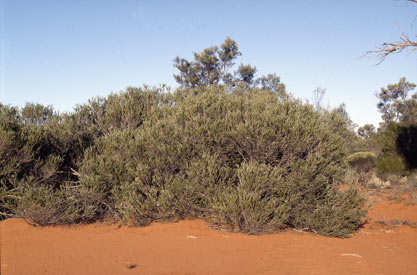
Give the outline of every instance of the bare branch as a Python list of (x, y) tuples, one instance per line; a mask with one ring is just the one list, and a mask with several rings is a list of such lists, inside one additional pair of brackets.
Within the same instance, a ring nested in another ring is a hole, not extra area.
[[(375, 55), (379, 60), (378, 64), (382, 63), (388, 55), (395, 53), (398, 53), (406, 49), (413, 51), (417, 50), (417, 41), (414, 41), (410, 40), (406, 33), (402, 31), (400, 27), (397, 26), (397, 27), (401, 33), (400, 41), (390, 42), (386, 42), (382, 43), (380, 47), (379, 47), (375, 50), (371, 51), (367, 51), (364, 55), (364, 56), (371, 55)], [(408, 0), (414, 2), (416, 2), (417, 4), (417, 0)]]
[[(417, 40), (414, 41), (409, 38), (405, 32), (401, 30), (401, 29), (397, 24), (397, 27), (399, 30), (401, 34), (400, 41), (390, 42), (386, 42), (382, 43), (380, 47), (377, 47), (377, 49), (372, 51), (368, 51), (363, 54), (362, 57), (372, 55), (376, 56), (379, 60), (378, 64), (377, 65), (383, 62), (388, 55), (401, 52), (405, 49), (410, 50), (408, 51), (413, 51), (417, 50)], [(417, 0), (406, 0), (406, 2), (409, 2), (417, 4)]]

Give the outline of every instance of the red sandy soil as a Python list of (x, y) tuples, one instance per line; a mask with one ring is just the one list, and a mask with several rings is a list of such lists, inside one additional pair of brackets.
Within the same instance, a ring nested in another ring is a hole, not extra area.
[(163, 224), (157, 223), (141, 228), (118, 227), (114, 225), (94, 224), (85, 226), (33, 227), (18, 219), (12, 219), (0, 222), (1, 238), (1, 275), (35, 275), (42, 274), (65, 275), (89, 274), (93, 275), (132, 274), (189, 275), (216, 274), (401, 274), (417, 274), (417, 228), (410, 226), (396, 226), (380, 224), (376, 221), (406, 220), (410, 222), (417, 222), (417, 206), (383, 200), (375, 203), (368, 216), (369, 222), (350, 238), (344, 239), (330, 238), (292, 230), (268, 235), (255, 236), (211, 230), (203, 220), (192, 220)]

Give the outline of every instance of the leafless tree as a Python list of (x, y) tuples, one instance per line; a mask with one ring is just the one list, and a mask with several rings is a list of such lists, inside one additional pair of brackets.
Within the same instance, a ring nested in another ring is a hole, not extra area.
[[(375, 55), (379, 60), (380, 61), (376, 64), (379, 64), (384, 61), (387, 56), (394, 53), (398, 53), (406, 49), (410, 51), (414, 51), (417, 50), (417, 40), (411, 40), (405, 32), (401, 30), (402, 29), (398, 26), (397, 26), (401, 34), (400, 40), (399, 41), (389, 42), (383, 42), (379, 48), (378, 46), (376, 50), (368, 51), (365, 54), (365, 56), (371, 55)], [(406, 1), (411, 2), (417, 4), (417, 0), (408, 0)]]

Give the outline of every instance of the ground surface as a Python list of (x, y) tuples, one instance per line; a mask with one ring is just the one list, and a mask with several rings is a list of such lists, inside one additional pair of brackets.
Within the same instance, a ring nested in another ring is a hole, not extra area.
[(255, 236), (211, 230), (203, 220), (184, 221), (168, 224), (155, 224), (142, 228), (118, 228), (113, 225), (96, 224), (85, 226), (57, 227), (33, 227), (18, 219), (7, 220), (0, 223), (1, 237), (1, 275), (27, 274), (36, 275), (41, 274), (66, 275), (89, 274), (93, 275), (120, 274), (200, 275), (207, 274), (401, 274), (417, 274), (417, 228), (417, 206), (401, 202), (374, 197), (374, 206), (368, 216), (369, 222), (349, 239), (328, 238), (307, 233), (292, 231), (268, 235)]

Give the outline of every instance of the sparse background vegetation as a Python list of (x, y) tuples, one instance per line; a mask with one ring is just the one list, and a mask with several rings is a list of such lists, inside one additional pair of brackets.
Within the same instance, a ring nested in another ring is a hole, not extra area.
[(415, 204), (414, 194), (417, 189), (416, 178), (417, 134), (416, 129), (417, 107), (417, 93), (413, 91), (416, 85), (407, 81), (405, 78), (401, 78), (397, 84), (390, 84), (385, 87), (381, 88), (380, 92), (376, 94), (378, 100), (377, 108), (381, 114), (382, 121), (378, 130), (372, 125), (368, 124), (358, 128), (356, 140), (351, 148), (353, 153), (347, 157), (352, 170), (351, 174), (364, 188), (380, 191), (388, 190), (392, 193), (389, 197), (403, 197), (404, 193), (409, 193), (409, 202)]

